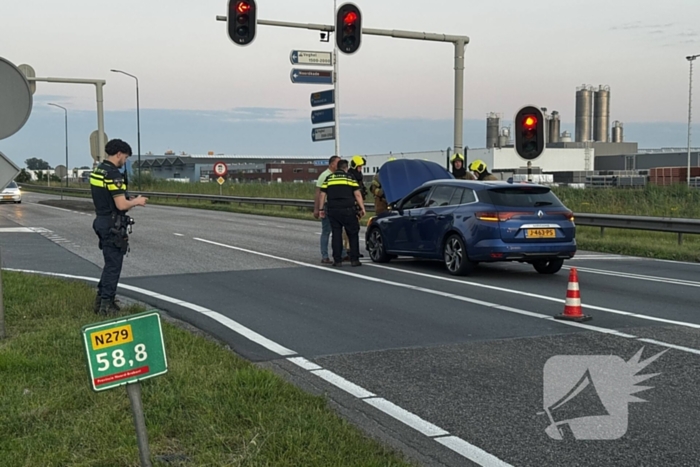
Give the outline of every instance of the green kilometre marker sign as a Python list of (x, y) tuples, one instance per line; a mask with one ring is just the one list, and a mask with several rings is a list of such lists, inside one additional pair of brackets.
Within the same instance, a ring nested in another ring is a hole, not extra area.
[(92, 387), (95, 392), (105, 390), (161, 375), (167, 372), (167, 362), (160, 318), (157, 312), (146, 312), (95, 324), (87, 325), (82, 328), (83, 337)]

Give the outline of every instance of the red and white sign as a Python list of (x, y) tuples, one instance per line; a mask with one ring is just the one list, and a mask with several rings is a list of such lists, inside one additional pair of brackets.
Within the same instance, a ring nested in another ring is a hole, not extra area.
[(226, 164), (223, 162), (217, 162), (216, 164), (215, 162), (213, 169), (215, 174), (220, 177), (224, 177), (227, 175), (228, 171)]

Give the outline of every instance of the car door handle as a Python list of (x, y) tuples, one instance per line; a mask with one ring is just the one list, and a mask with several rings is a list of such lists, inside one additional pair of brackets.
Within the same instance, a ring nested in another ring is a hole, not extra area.
[(448, 217), (445, 215), (438, 215), (437, 218), (437, 219), (441, 220), (442, 219), (444, 219)]

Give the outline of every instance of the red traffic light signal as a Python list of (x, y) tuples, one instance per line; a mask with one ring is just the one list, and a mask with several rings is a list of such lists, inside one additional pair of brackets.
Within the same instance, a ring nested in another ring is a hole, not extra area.
[(532, 128), (536, 125), (537, 121), (537, 117), (529, 115), (531, 116), (526, 116), (523, 123), (526, 128)]
[(350, 2), (342, 5), (338, 8), (335, 25), (336, 41), (339, 50), (344, 53), (349, 54), (356, 52), (359, 48), (361, 43), (362, 29), (362, 16), (358, 7)]
[(353, 11), (349, 11), (351, 12), (346, 13), (344, 17), (343, 18), (343, 23), (346, 25), (352, 25), (358, 19), (358, 15)]
[(256, 24), (257, 8), (255, 0), (229, 0), (229, 4), (227, 21), (228, 27), (228, 35), (233, 42), (238, 45), (246, 45), (250, 43), (254, 40), (256, 33)]
[(532, 106), (526, 106), (519, 110), (515, 118), (515, 150), (523, 159), (532, 160), (540, 156), (545, 149), (545, 131), (544, 127), (545, 121), (542, 111), (536, 107)]

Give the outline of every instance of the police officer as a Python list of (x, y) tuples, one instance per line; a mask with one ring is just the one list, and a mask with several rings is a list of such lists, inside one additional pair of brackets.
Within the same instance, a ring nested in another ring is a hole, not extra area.
[[(364, 203), (361, 195), (359, 183), (348, 173), (348, 160), (341, 159), (338, 163), (338, 170), (329, 176), (323, 184), (321, 188), (320, 205), (323, 206), (327, 198), (327, 213), (322, 209), (320, 213), (321, 217), (327, 216), (331, 224), (332, 236), (333, 266), (339, 268), (342, 264), (342, 229), (346, 230), (349, 240), (350, 247), (349, 256), (353, 267), (362, 265), (359, 259), (359, 218), (364, 217), (365, 213)], [(355, 209), (355, 202), (360, 206), (359, 217)]]
[(477, 180), (499, 180), (497, 177), (489, 172), (486, 164), (481, 160), (474, 160), (469, 166), (469, 170), (475, 175)]
[(457, 179), (470, 180), (474, 180), (477, 178), (470, 172), (469, 172), (465, 166), (465, 159), (463, 155), (458, 153), (455, 153), (450, 160), (452, 167), (452, 175)]
[(124, 175), (118, 170), (125, 165), (127, 158), (132, 155), (131, 147), (125, 142), (119, 139), (113, 139), (108, 142), (105, 147), (107, 158), (94, 169), (90, 176), (91, 193), (96, 213), (96, 217), (93, 223), (93, 228), (99, 239), (99, 247), (102, 251), (104, 259), (104, 265), (96, 296), (94, 309), (95, 313), (107, 315), (121, 311), (115, 301), (116, 290), (121, 273), (123, 258), (128, 249), (128, 237), (127, 228), (130, 224), (130, 218), (126, 214), (133, 206), (146, 206), (147, 198), (140, 196), (131, 199), (127, 198), (127, 186)]

